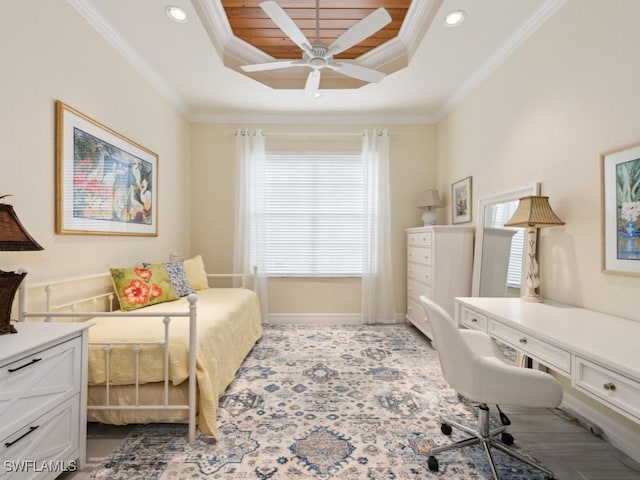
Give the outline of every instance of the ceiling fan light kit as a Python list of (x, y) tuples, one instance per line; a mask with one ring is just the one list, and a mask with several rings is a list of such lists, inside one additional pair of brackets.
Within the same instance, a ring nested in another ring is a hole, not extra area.
[(353, 63), (338, 62), (332, 57), (358, 44), (384, 27), (392, 20), (390, 15), (384, 8), (380, 7), (347, 30), (328, 46), (322, 44), (319, 40), (319, 0), (316, 0), (316, 40), (312, 45), (296, 24), (275, 1), (265, 1), (260, 4), (261, 8), (280, 30), (292, 40), (302, 51), (302, 60), (282, 60), (257, 64), (245, 65), (241, 67), (245, 72), (258, 72), (293, 67), (305, 66), (312, 69), (307, 78), (305, 86), (305, 97), (310, 98), (318, 98), (318, 92), (322, 69), (328, 68), (338, 73), (370, 83), (376, 83), (382, 80), (385, 74), (376, 70)]

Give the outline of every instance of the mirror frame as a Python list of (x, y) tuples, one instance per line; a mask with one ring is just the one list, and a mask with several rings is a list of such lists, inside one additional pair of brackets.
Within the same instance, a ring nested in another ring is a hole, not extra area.
[[(484, 237), (485, 208), (489, 205), (517, 200), (521, 197), (540, 194), (540, 182), (529, 184), (503, 192), (489, 194), (479, 198), (477, 209), (477, 218), (475, 228), (474, 261), (473, 259), (472, 287), (471, 294), (475, 298), (479, 295), (480, 287), (481, 263)], [(523, 292), (524, 285), (521, 285), (521, 292)]]

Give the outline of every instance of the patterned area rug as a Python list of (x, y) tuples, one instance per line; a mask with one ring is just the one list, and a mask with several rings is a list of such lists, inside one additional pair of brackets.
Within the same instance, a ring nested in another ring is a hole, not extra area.
[[(436, 352), (411, 326), (386, 326), (312, 327), (296, 326), (269, 326), (221, 400), (218, 442), (200, 434), (195, 445), (189, 445), (186, 439), (187, 425), (141, 425), (132, 432), (121, 449), (112, 454), (91, 478), (98, 480), (278, 479), (355, 479), (381, 480), (438, 478), (457, 479), (492, 479), (483, 451), (476, 446), (439, 454), (440, 471), (430, 472), (426, 464), (430, 447), (448, 443), (449, 439), (440, 432), (439, 415), (454, 417), (472, 424), (476, 419), (475, 407), (462, 401), (447, 385), (441, 374)], [(543, 475), (496, 451), (494, 455), (503, 479), (543, 479)], [(460, 439), (462, 435), (454, 430), (453, 439)]]

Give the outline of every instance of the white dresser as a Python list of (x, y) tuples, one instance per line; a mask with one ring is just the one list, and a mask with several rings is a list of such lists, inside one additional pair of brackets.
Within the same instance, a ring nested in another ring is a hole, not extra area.
[(54, 479), (66, 469), (79, 470), (85, 463), (86, 437), (87, 332), (92, 323), (20, 323), (15, 326), (19, 333), (0, 335), (0, 434), (2, 452), (0, 456), (0, 479)]
[(426, 295), (440, 305), (453, 316), (454, 296), (470, 296), (473, 258), (474, 227), (470, 226), (435, 225), (427, 227), (407, 228), (407, 320), (414, 325), (428, 337), (432, 337), (431, 327), (422, 307), (419, 302), (419, 295)]

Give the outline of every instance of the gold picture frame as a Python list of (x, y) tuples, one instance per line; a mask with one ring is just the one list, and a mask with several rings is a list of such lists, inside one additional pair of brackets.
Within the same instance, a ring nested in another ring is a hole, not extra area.
[(64, 103), (57, 100), (56, 105), (56, 234), (65, 234), (151, 236), (158, 236), (158, 155)]

